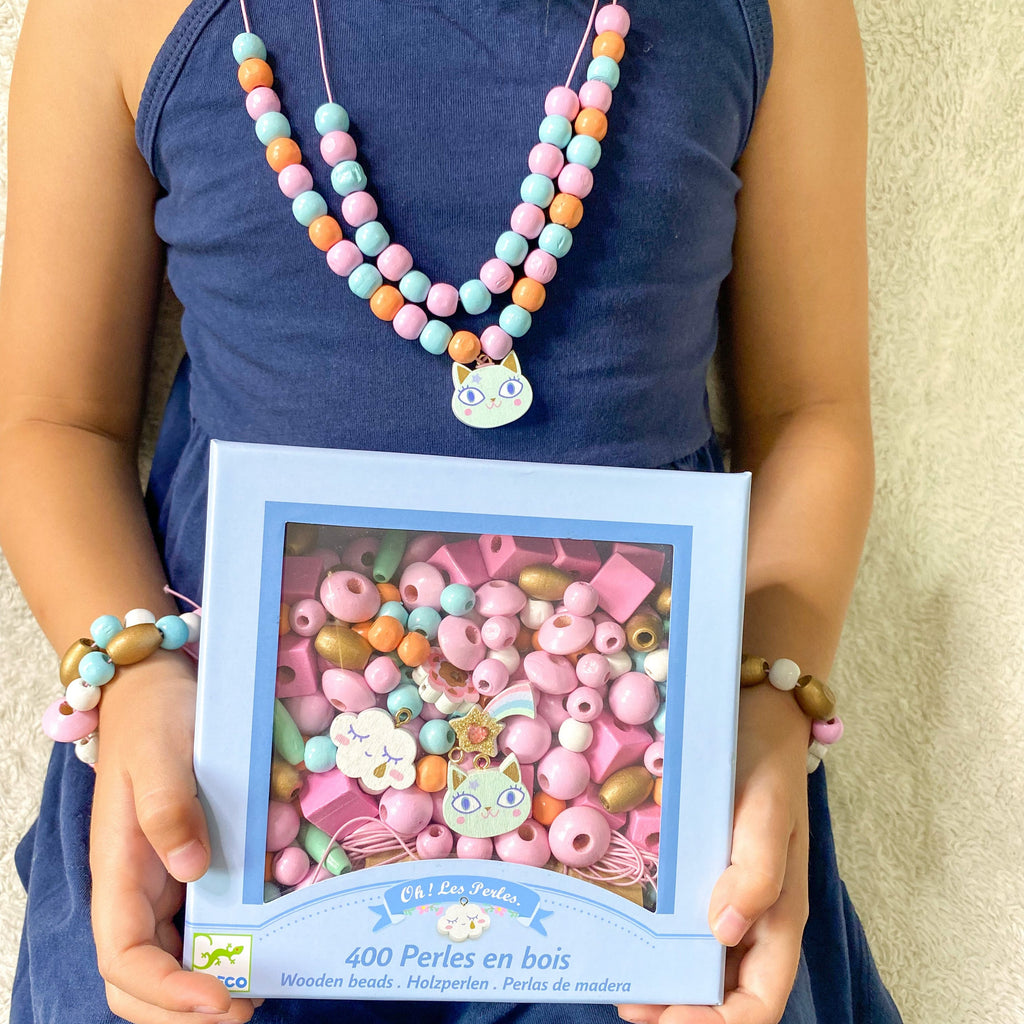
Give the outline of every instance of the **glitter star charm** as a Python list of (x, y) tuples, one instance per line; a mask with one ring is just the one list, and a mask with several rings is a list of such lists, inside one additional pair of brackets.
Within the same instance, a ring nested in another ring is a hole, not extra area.
[(466, 715), (449, 723), (457, 737), (457, 746), (465, 753), (481, 753), (492, 758), (497, 756), (496, 738), (504, 727), (503, 723), (497, 721), (476, 704)]

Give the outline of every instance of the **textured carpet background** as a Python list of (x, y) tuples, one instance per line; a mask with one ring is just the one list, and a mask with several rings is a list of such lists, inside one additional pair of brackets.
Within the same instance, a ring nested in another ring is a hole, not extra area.
[[(885, 976), (909, 1024), (944, 1022), (1019, 1024), (1024, 1020), (1024, 619), (1024, 351), (1024, 8), (1018, 0), (860, 0), (858, 5), (869, 75), (871, 124), (869, 196), (874, 399), (878, 460), (877, 502), (857, 589), (834, 676), (849, 733), (829, 762), (841, 865)], [(0, 1015), (7, 1009), (24, 901), (12, 865), (12, 846), (34, 816), (48, 748), (37, 728), (38, 715), (54, 694), (55, 661), (4, 566), (0, 568), (0, 757), (0, 936)], [(24, 1), (0, 0), (0, 88), (6, 90)], [(162, 319), (162, 380), (174, 358), (174, 308)]]

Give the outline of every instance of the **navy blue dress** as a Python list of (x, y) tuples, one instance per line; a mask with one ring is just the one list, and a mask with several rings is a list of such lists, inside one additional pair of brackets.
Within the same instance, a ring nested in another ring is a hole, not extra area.
[[(534, 407), (520, 421), (497, 430), (471, 430), (451, 416), (449, 363), (400, 338), (332, 273), (292, 216), (246, 113), (230, 42), (243, 26), (237, 2), (193, 0), (164, 44), (147, 81), (137, 120), (137, 143), (162, 189), (154, 213), (174, 290), (185, 306), (182, 332), (189, 352), (168, 406), (151, 479), (151, 507), (169, 578), (180, 592), (200, 597), (209, 438), (493, 458), (721, 471), (710, 422), (704, 377), (718, 336), (718, 292), (730, 269), (739, 179), (733, 169), (746, 144), (772, 61), (771, 19), (766, 0), (637, 0), (593, 191), (532, 328), (515, 346), (535, 389)], [(345, 108), (385, 226), (432, 281), (459, 283), (477, 276), (516, 203), (548, 89), (564, 82), (591, 7), (587, 0), (323, 0), (326, 46), (335, 97)], [(13, 1001), (14, 1023), (116, 1020), (106, 1006), (89, 925), (88, 831), (93, 773), (60, 744), (51, 758), (39, 820), (19, 847), (16, 864), (30, 896)], [(836, 869), (822, 768), (809, 777), (811, 914), (786, 1022), (893, 1022), (900, 1018), (880, 980)], [(335, 205), (328, 169), (319, 159), (312, 115), (324, 96), (311, 5), (250, 0), (252, 28), (267, 44), (279, 94), (318, 191)], [(616, 1020), (613, 1007), (268, 1001), (256, 1014), (257, 1022), (380, 1021), (462, 1022)], [(498, 301), (487, 316), (453, 321), (479, 333), (501, 310)]]

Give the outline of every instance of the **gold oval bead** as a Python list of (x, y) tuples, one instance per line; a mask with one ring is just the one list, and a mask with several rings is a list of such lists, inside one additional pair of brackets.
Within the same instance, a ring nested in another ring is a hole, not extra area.
[(519, 574), (518, 585), (530, 598), (549, 601), (561, 600), (567, 587), (573, 582), (573, 577), (569, 574), (548, 564), (542, 564), (524, 567)]
[(794, 690), (794, 695), (802, 710), (814, 720), (827, 721), (832, 718), (835, 710), (836, 701), (834, 693), (827, 684), (810, 675), (805, 675), (800, 677)]
[(768, 680), (770, 665), (765, 659), (755, 656), (744, 655), (741, 662), (740, 671), (740, 683), (741, 687), (755, 686)]
[(323, 626), (317, 635), (314, 645), (316, 652), (333, 664), (343, 669), (360, 671), (365, 668), (373, 651), (368, 641), (349, 627), (339, 623), (333, 623)]
[(648, 609), (642, 609), (630, 617), (625, 624), (624, 629), (629, 646), (634, 650), (645, 653), (656, 648), (663, 638), (663, 626), (661, 618), (656, 614)]
[(667, 584), (661, 584), (654, 592), (651, 597), (655, 611), (663, 618), (669, 618), (671, 611), (671, 586)]
[(78, 667), (82, 659), (86, 654), (99, 649), (91, 638), (79, 638), (68, 648), (61, 661), (60, 668), (60, 678), (62, 685), (66, 688), (78, 675)]
[(272, 799), (287, 802), (292, 801), (298, 793), (302, 784), (302, 776), (298, 768), (279, 757), (275, 754), (272, 761), (270, 776), (270, 794)]
[(163, 635), (154, 623), (144, 622), (125, 628), (114, 636), (106, 645), (106, 652), (111, 661), (118, 666), (128, 665), (138, 663), (159, 649), (163, 640)]
[(653, 790), (654, 779), (643, 766), (635, 765), (615, 771), (601, 786), (599, 792), (599, 800), (606, 810), (615, 813), (625, 812), (634, 809), (644, 802)]
[(319, 534), (318, 527), (312, 524), (298, 523), (287, 523), (285, 537), (285, 555), (303, 555), (308, 553), (316, 547)]

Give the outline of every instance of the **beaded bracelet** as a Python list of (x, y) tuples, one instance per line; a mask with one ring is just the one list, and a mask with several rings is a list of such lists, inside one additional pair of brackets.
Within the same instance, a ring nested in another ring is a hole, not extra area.
[(126, 613), (123, 622), (113, 615), (102, 615), (90, 625), (90, 637), (76, 639), (63, 656), (60, 666), (60, 679), (66, 694), (52, 703), (44, 712), (42, 726), (44, 733), (53, 740), (74, 743), (76, 756), (86, 764), (95, 765), (98, 755), (98, 708), (103, 686), (112, 680), (118, 667), (138, 663), (160, 649), (176, 650), (199, 640), (201, 618), (197, 611), (165, 616), (159, 619), (147, 609), (135, 608)]
[(807, 760), (808, 773), (815, 771), (820, 764), (830, 746), (839, 740), (843, 733), (843, 721), (834, 714), (836, 702), (834, 694), (829, 686), (812, 675), (802, 673), (797, 664), (789, 659), (781, 658), (770, 664), (761, 657), (743, 654), (740, 670), (740, 687), (754, 686), (768, 681), (776, 690), (793, 692), (799, 706), (812, 720), (812, 739), (808, 749)]

